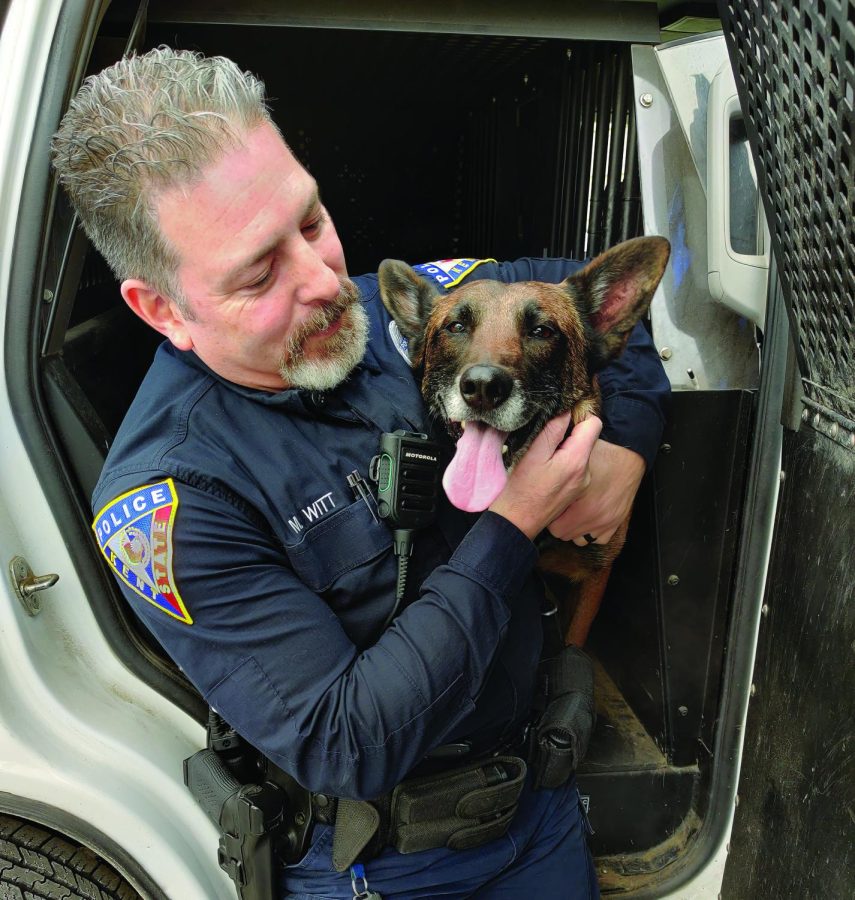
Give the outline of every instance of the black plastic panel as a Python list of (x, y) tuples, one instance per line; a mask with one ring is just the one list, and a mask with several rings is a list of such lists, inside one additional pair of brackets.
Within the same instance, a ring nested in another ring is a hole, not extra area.
[[(697, 780), (697, 770), (693, 768), (644, 770), (599, 774), (587, 773), (578, 775), (579, 789), (583, 796), (589, 798), (589, 819), (594, 832), (589, 841), (592, 852), (596, 857), (635, 854), (645, 851), (664, 842), (677, 831), (690, 810)], [(639, 872), (648, 869), (643, 860), (635, 860)]]
[(741, 391), (691, 392), (673, 394), (672, 410), (654, 472), (637, 499), (626, 547), (616, 563), (603, 606), (592, 631), (591, 645), (648, 731), (654, 736), (672, 765), (683, 766), (709, 762), (718, 707), (724, 638), (731, 593), (749, 448), (753, 393)]

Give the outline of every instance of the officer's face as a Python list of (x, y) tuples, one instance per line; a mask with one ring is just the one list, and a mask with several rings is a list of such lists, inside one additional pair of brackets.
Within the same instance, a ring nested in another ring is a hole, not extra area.
[(283, 386), (328, 387), (341, 381), (363, 356), (365, 341), (365, 316), (347, 276), (342, 246), (329, 216), (321, 203), (315, 181), (298, 163), (273, 127), (264, 124), (248, 134), (242, 147), (229, 152), (205, 170), (200, 181), (162, 193), (155, 205), (162, 233), (181, 259), (178, 275), (191, 311), (187, 317), (170, 304), (175, 320), (165, 332), (179, 349), (193, 349), (215, 372), (239, 384), (269, 390), (281, 390)]

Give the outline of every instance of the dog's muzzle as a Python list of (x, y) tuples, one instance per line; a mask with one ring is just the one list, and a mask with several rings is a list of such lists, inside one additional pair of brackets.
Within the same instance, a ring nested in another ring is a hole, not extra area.
[(459, 384), (461, 394), (465, 402), (472, 410), (481, 413), (493, 410), (502, 405), (510, 396), (514, 386), (514, 380), (504, 369), (494, 366), (482, 364), (475, 364), (462, 373)]

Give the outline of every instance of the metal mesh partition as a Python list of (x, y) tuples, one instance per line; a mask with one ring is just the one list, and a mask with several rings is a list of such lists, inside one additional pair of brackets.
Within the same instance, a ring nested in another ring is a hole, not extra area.
[(726, 39), (760, 177), (776, 258), (797, 339), (797, 352), (810, 423), (850, 448), (855, 447), (855, 377), (853, 327), (855, 296), (855, 1), (839, 0), (720, 0), (719, 5)]

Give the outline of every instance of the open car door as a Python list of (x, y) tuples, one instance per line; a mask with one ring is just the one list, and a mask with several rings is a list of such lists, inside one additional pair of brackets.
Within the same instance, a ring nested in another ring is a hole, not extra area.
[[(853, 348), (855, 288), (855, 6), (851, 0), (796, 0), (772, 3), (718, 3), (770, 231), (778, 281), (773, 277), (766, 340), (790, 326), (791, 364), (784, 394), (781, 490), (757, 648), (738, 797), (722, 897), (849, 897), (855, 883), (852, 834), (855, 817), (855, 740), (852, 735), (855, 704), (855, 610), (853, 606), (853, 490), (855, 467), (855, 372)], [(773, 307), (786, 306), (786, 318)]]

